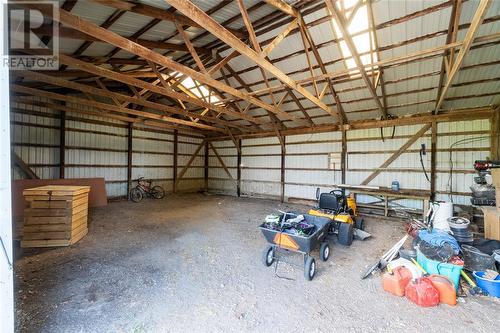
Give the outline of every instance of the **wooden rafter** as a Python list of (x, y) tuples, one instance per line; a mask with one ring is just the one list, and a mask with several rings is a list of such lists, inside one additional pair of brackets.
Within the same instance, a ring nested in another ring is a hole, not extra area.
[(124, 74), (113, 71), (63, 55), (61, 53), (60, 58), (60, 62), (70, 66), (78, 68), (87, 72), (114, 80), (154, 92), (158, 94), (167, 96), (205, 108), (211, 109), (215, 111), (238, 117), (251, 122), (262, 123), (262, 122), (248, 115), (242, 115), (238, 112), (234, 111), (229, 108), (224, 108), (207, 103), (197, 98), (194, 98), (184, 94), (176, 92), (172, 89), (170, 89), (149, 83), (148, 82), (131, 77)]
[[(381, 59), (380, 55), (377, 32), (375, 28), (375, 24), (373, 12), (372, 4), (371, 0), (369, 0), (366, 5), (367, 7), (367, 11), (369, 22), (369, 28), (371, 29), (373, 36), (373, 41), (375, 52), (377, 56), (377, 60)], [(387, 114), (387, 102), (383, 67), (378, 67), (378, 74), (374, 82), (374, 87), (376, 91), (378, 85), (380, 84), (381, 91), (382, 97), (382, 104), (386, 114)], [(358, 4), (363, 2), (364, 1), (359, 1)], [(350, 15), (354, 16), (354, 12)], [(372, 61), (373, 63), (373, 58)]]
[(175, 0), (165, 0), (169, 3), (183, 13), (190, 16), (195, 21), (199, 23), (203, 23), (204, 28), (233, 48), (257, 64), (263, 69), (269, 72), (291, 88), (295, 90), (308, 99), (313, 103), (328, 113), (333, 114), (333, 111), (309, 92), (268, 61), (261, 57), (259, 53), (249, 47), (234, 35), (192, 3), (191, 1)]
[[(316, 46), (312, 37), (302, 16), (300, 16), (299, 26), (301, 25), (305, 34), (305, 37), (309, 44), (322, 73), (324, 74), (328, 73), (326, 67)], [(326, 91), (325, 89), (328, 88), (335, 101), (336, 105), (336, 111), (338, 115), (340, 123), (343, 124), (347, 122), (347, 118), (342, 106), (340, 99), (334, 88), (331, 80), (327, 78), (326, 83), (324, 91), (318, 97), (321, 101)]]
[(298, 15), (298, 10), (293, 7), (285, 2), (281, 0), (264, 0), (266, 3), (289, 15), (295, 17), (299, 16)]
[[(416, 60), (425, 58), (436, 54), (440, 54), (445, 50), (463, 46), (461, 41), (457, 41), (457, 42), (431, 48), (391, 58), (380, 60), (371, 64), (367, 64), (363, 66), (364, 70), (368, 71), (374, 68), (392, 66), (403, 64)], [(297, 80), (297, 83), (304, 84), (312, 81), (313, 79), (318, 81), (328, 79), (334, 79), (348, 76), (352, 71), (352, 69), (346, 69), (319, 75), (299, 80)], [(500, 33), (499, 32), (477, 37), (473, 41), (473, 43), (478, 43), (491, 42), (500, 39)], [(273, 89), (273, 91), (283, 89), (283, 85), (275, 85), (268, 89), (266, 88), (254, 91), (253, 95), (259, 95)]]
[(352, 57), (354, 60), (362, 78), (366, 85), (377, 107), (385, 119), (388, 115), (377, 94), (376, 90), (366, 72), (364, 68), (364, 65), (360, 57), (355, 44), (347, 28), (346, 21), (344, 16), (339, 10), (335, 4), (330, 0), (325, 0), (328, 10), (337, 23), (337, 25), (342, 34), (342, 36), (348, 47)]
[[(302, 124), (301, 119), (287, 113), (280, 111), (273, 107), (259, 100), (254, 97), (244, 93), (194, 70), (178, 63), (169, 58), (157, 53), (113, 32), (103, 29), (92, 23), (82, 19), (63, 10), (59, 12), (59, 21), (78, 30), (116, 46), (141, 57), (191, 77), (201, 83), (206, 84), (214, 88), (225, 92), (238, 98), (246, 100), (256, 105), (279, 115), (284, 119), (295, 120)], [(41, 12), (48, 16), (53, 14), (44, 8), (30, 3), (27, 7), (35, 7)]]
[(471, 24), (465, 36), (458, 54), (449, 71), (447, 74), (446, 82), (436, 103), (434, 112), (437, 113), (444, 100), (446, 94), (454, 78), (461, 66), (466, 54), (467, 54), (472, 44), (477, 31), (479, 27), (482, 23), (486, 14), (487, 10), (491, 4), (491, 0), (481, 0), (475, 13), (472, 19)]
[[(202, 129), (222, 132), (226, 132), (223, 129), (207, 125), (192, 122), (163, 115), (131, 109), (92, 100), (88, 100), (72, 96), (59, 94), (31, 88), (15, 84), (11, 84), (11, 91), (61, 101), (68, 101), (83, 105), (87, 105), (110, 112), (117, 112), (135, 116), (183, 125)], [(160, 107), (167, 112), (177, 113), (179, 109), (172, 108), (162, 104), (158, 104), (152, 102), (148, 102), (126, 95), (111, 93), (110, 94), (118, 98), (129, 99), (134, 99), (134, 104), (142, 104), (151, 106), (156, 105), (156, 109)], [(104, 96), (109, 93), (102, 89), (92, 88), (93, 92), (97, 94), (100, 90)], [(88, 94), (92, 92), (84, 90), (84, 88), (80, 87), (81, 91)], [(43, 80), (39, 75), (36, 79)]]
[[(145, 16), (152, 18), (171, 22), (180, 24), (184, 26), (188, 26), (200, 28), (204, 29), (203, 24), (199, 24), (190, 18), (180, 14), (172, 13), (150, 5), (120, 0), (90, 0), (99, 4), (117, 9), (127, 11)], [(240, 37), (244, 37), (244, 34), (240, 32), (235, 30), (230, 30), (235, 34)]]

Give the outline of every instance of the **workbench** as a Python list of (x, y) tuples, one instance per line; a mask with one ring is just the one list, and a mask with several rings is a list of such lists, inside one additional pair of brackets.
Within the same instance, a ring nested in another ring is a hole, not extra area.
[[(398, 191), (394, 191), (388, 187), (363, 186), (340, 184), (335, 187), (346, 190), (347, 190), (354, 195), (355, 199), (359, 194), (372, 196), (378, 198), (383, 202), (384, 216), (387, 217), (389, 212), (389, 204), (390, 198), (419, 200), (423, 201), (423, 214), (424, 220), (429, 208), (431, 197), (431, 193), (430, 191), (414, 189), (401, 189)], [(363, 204), (358, 204), (359, 207), (363, 207)]]

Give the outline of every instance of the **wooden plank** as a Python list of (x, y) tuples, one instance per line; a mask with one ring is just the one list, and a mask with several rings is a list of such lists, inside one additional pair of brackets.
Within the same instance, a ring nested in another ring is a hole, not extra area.
[(30, 234), (42, 232), (52, 232), (57, 231), (61, 232), (68, 231), (69, 226), (66, 224), (41, 224), (37, 225), (29, 225), (23, 226), (23, 234)]
[[(161, 65), (186, 75), (197, 81), (208, 85), (238, 98), (246, 100), (256, 105), (281, 116), (286, 119), (295, 120), (296, 117), (280, 111), (248, 94), (243, 93), (206, 75), (176, 62), (169, 58), (136, 43), (111, 31), (102, 28), (92, 23), (65, 11), (61, 10), (57, 19), (62, 23), (78, 30), (129, 52), (145, 59)], [(42, 7), (31, 4), (27, 7), (39, 9), (45, 16), (52, 17), (52, 13)], [(230, 34), (241, 43), (235, 36)]]
[(24, 226), (36, 224), (70, 224), (71, 220), (69, 216), (64, 216), (66, 217), (25, 217), (24, 222)]
[(218, 160), (228, 176), (230, 180), (234, 183), (235, 183), (236, 187), (238, 187), (238, 183), (237, 182), (233, 177), (227, 167), (220, 155), (218, 153), (214, 146), (213, 146), (211, 142), (209, 142), (209, 145), (211, 149), (212, 149)]
[[(63, 179), (65, 178), (65, 174), (66, 146), (66, 113), (61, 111), (60, 112), (60, 126), (59, 131), (60, 129), (59, 142), (59, 165), (60, 163), (59, 172), (59, 178)], [(65, 105), (65, 102), (63, 102), (63, 105)]]
[(22, 240), (21, 242), (21, 246), (22, 248), (41, 247), (53, 247), (66, 246), (70, 245), (70, 241), (68, 240)]
[(436, 122), (432, 122), (431, 133), (431, 168), (429, 178), (430, 176), (430, 182), (431, 200), (434, 200), (436, 192), (436, 166), (437, 160), (436, 162), (437, 154), (437, 124)]
[(175, 129), (174, 134), (174, 141), (173, 146), (174, 144), (173, 150), (174, 148), (173, 157), (173, 192), (176, 193), (177, 191), (177, 181), (178, 157), (178, 133)]
[(286, 163), (285, 165), (286, 157), (286, 141), (285, 143), (286, 138), (287, 137), (283, 136), (281, 142), (282, 140), (281, 149), (281, 153), (280, 174), (280, 201), (283, 202), (285, 201), (285, 187), (286, 181), (285, 177), (286, 173)]
[(240, 197), (241, 195), (241, 170), (242, 158), (241, 147), (242, 143), (241, 139), (238, 139), (237, 142), (238, 149), (237, 150), (237, 196)]
[(329, 11), (335, 19), (344, 39), (349, 49), (359, 71), (371, 95), (382, 115), (386, 119), (388, 115), (387, 112), (381, 103), (379, 99), (376, 91), (365, 70), (364, 65), (360, 57), (355, 44), (347, 28), (344, 16), (339, 10), (332, 2), (327, 0), (326, 3)]
[(378, 168), (363, 181), (360, 185), (366, 185), (372, 181), (379, 174), (384, 170), (380, 170), (387, 167), (395, 160), (405, 151), (421, 137), (425, 132), (431, 128), (432, 124), (425, 125), (415, 134), (397, 151), (393, 154)]
[[(248, 115), (242, 115), (238, 112), (231, 109), (214, 105), (206, 102), (200, 99), (191, 97), (185, 94), (177, 92), (172, 89), (168, 89), (164, 87), (152, 84), (125, 74), (120, 73), (96, 66), (92, 64), (61, 54), (60, 57), (60, 62), (70, 66), (75, 67), (86, 72), (137, 87), (146, 91), (150, 91), (162, 95), (181, 100), (184, 102), (191, 103), (200, 107), (207, 108), (222, 113), (241, 118), (250, 122), (259, 123), (259, 121)], [(128, 100), (132, 102), (136, 101)]]
[(204, 186), (205, 192), (208, 192), (209, 188), (209, 145), (208, 140), (206, 143), (205, 141), (205, 146), (204, 165)]
[[(193, 18), (193, 20), (203, 24), (204, 28), (233, 48), (254, 62), (260, 67), (274, 75), (281, 81), (298, 92), (314, 104), (332, 115), (333, 111), (326, 105), (314, 96), (267, 60), (261, 57), (258, 52), (249, 47), (230, 32), (196, 6), (191, 1), (179, 0), (168, 0), (166, 1), (186, 15), (188, 15)], [(281, 112), (276, 112), (275, 108), (271, 108), (267, 110), (282, 116)], [(234, 96), (236, 95), (229, 93)]]
[(14, 163), (14, 164), (18, 166), (25, 175), (30, 179), (39, 179), (39, 178), (36, 174), (14, 151), (11, 151), (11, 156)]
[(298, 10), (293, 7), (285, 2), (281, 0), (264, 0), (266, 3), (287, 14), (291, 16), (296, 17), (299, 15)]
[(71, 214), (71, 210), (63, 208), (45, 208), (41, 209), (33, 208), (28, 208), (26, 209), (25, 210), (25, 217), (63, 217), (70, 216)]
[(182, 168), (180, 173), (178, 174), (177, 179), (176, 178), (177, 183), (181, 180), (184, 175), (193, 162), (194, 160), (198, 155), (200, 151), (203, 147), (204, 146), (206, 141), (205, 140), (200, 143), (196, 150), (191, 156), (187, 164)]
[(487, 10), (491, 4), (492, 0), (481, 0), (472, 20), (470, 26), (462, 43), (462, 45), (455, 61), (454, 62), (452, 67), (447, 76), (447, 80), (442, 90), (441, 89), (441, 94), (436, 104), (434, 112), (437, 113), (444, 100), (446, 94), (451, 85), (452, 82), (459, 70), (462, 64), (466, 54), (467, 54), (473, 42), (474, 38), (479, 27), (482, 23), (486, 14)]
[[(63, 87), (69, 88), (96, 95), (110, 98), (114, 100), (117, 106), (104, 103), (91, 102), (93, 106), (110, 111), (114, 111), (138, 116), (167, 121), (171, 118), (151, 113), (145, 112), (141, 112), (125, 107), (130, 103), (136, 104), (160, 111), (167, 115), (171, 113), (181, 115), (201, 118), (206, 121), (233, 127), (234, 124), (215, 118), (202, 116), (197, 113), (155, 102), (149, 101), (141, 97), (135, 97), (119, 93), (112, 92), (106, 89), (101, 89), (59, 78), (52, 77), (38, 72), (22, 71), (18, 71), (13, 75), (30, 78), (39, 81), (57, 85)], [(52, 94), (51, 98), (62, 100), (62, 96), (58, 94)], [(127, 101), (125, 104), (120, 105), (116, 100)], [(42, 94), (38, 90), (30, 92)], [(178, 119), (173, 122), (178, 123)], [(83, 103), (81, 99), (79, 102)]]
[(87, 193), (90, 191), (90, 186), (82, 186), (60, 185), (47, 185), (43, 186), (34, 188), (26, 189), (23, 191), (23, 195), (28, 196), (33, 196), (31, 195), (40, 196), (48, 196), (52, 197), (61, 196), (70, 196), (72, 197)]
[(74, 244), (79, 241), (84, 237), (87, 235), (88, 231), (87, 227), (86, 229), (82, 230), (80, 233), (73, 236), (70, 242), (70, 246), (72, 244)]
[(499, 160), (500, 158), (500, 107), (497, 107), (490, 121), (491, 131), (491, 139), (490, 154), (490, 158), (493, 160)]
[[(90, 0), (99, 4), (121, 10), (131, 11), (130, 12), (157, 19), (170, 22), (177, 23), (187, 26), (199, 28), (204, 29), (203, 24), (199, 24), (193, 20), (189, 17), (175, 13), (150, 5), (119, 0)], [(239, 31), (235, 30), (230, 30), (235, 34), (240, 37), (245, 37), (245, 35)]]
[(23, 240), (60, 240), (70, 239), (71, 235), (71, 231), (43, 231), (39, 232), (31, 233), (23, 232)]

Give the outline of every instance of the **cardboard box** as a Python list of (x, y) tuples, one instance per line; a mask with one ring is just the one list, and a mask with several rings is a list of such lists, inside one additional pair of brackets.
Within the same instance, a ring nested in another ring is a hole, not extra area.
[(484, 220), (485, 238), (489, 239), (500, 240), (500, 212), (494, 207), (482, 207), (484, 215)]
[(492, 179), (492, 183), (497, 189), (500, 188), (500, 168), (495, 168), (497, 169), (492, 169), (491, 172)]

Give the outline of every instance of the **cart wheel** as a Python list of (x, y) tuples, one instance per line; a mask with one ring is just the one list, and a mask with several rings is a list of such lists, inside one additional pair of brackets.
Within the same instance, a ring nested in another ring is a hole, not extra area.
[(308, 256), (305, 263), (304, 269), (304, 273), (306, 280), (310, 281), (314, 278), (316, 271), (315, 263), (315, 259), (313, 257), (309, 256)]
[(348, 223), (339, 223), (338, 238), (338, 240), (340, 244), (345, 246), (349, 246), (352, 244), (354, 236), (354, 228), (352, 224)]
[(330, 250), (328, 242), (323, 242), (320, 247), (320, 259), (323, 261), (327, 261), (329, 257), (330, 253)]
[(355, 217), (355, 228), (360, 230), (364, 230), (364, 219), (361, 217)]
[(264, 250), (262, 254), (262, 261), (266, 267), (267, 267), (271, 266), (274, 261), (274, 247), (270, 245), (264, 249)]

